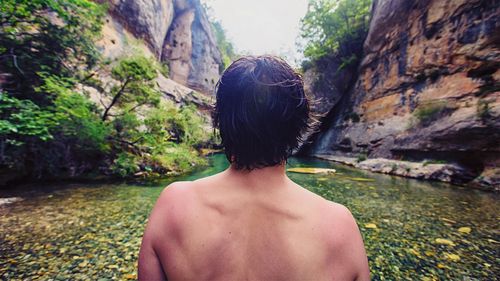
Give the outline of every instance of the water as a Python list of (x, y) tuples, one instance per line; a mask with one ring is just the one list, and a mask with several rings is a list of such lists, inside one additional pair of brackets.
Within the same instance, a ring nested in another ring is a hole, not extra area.
[[(291, 179), (320, 195), (349, 207), (358, 222), (365, 241), (373, 280), (500, 280), (500, 233), (499, 229), (500, 209), (498, 195), (437, 183), (424, 182), (365, 172), (319, 160), (309, 159), (290, 159), (289, 167), (324, 167), (337, 169), (338, 173), (329, 175), (290, 174)], [(144, 225), (150, 210), (166, 182), (151, 186), (124, 184), (72, 184), (43, 186), (43, 191), (36, 187), (18, 192), (1, 192), (0, 197), (19, 197), (23, 199), (0, 206), (0, 275), (2, 280), (115, 280), (135, 279), (137, 256)], [(211, 160), (211, 166), (182, 178), (190, 180), (222, 171), (227, 165), (223, 155), (214, 155)]]

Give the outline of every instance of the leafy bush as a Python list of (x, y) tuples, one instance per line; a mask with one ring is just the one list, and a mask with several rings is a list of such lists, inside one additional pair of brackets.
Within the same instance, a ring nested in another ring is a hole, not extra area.
[(413, 113), (414, 118), (415, 117), (419, 124), (426, 126), (451, 108), (447, 106), (446, 102), (434, 102), (432, 103), (424, 104), (417, 107)]
[(103, 121), (107, 120), (110, 114), (110, 110), (120, 104), (125, 113), (134, 111), (136, 109), (144, 105), (158, 105), (160, 98), (160, 93), (156, 90), (154, 80), (157, 76), (156, 70), (153, 62), (143, 56), (135, 56), (137, 57), (126, 58), (120, 61), (117, 66), (113, 67), (112, 71), (112, 77), (119, 82), (113, 86), (109, 93), (104, 93), (111, 98), (111, 102), (106, 106), (102, 118)]
[(491, 116), (489, 104), (489, 102), (483, 99), (482, 99), (478, 101), (477, 106), (477, 114), (480, 119), (484, 120)]
[(111, 173), (118, 173), (122, 177), (132, 176), (138, 172), (148, 175), (154, 175), (177, 174), (191, 170), (194, 166), (204, 164), (204, 160), (194, 147), (200, 145), (206, 138), (206, 134), (203, 129), (203, 120), (198, 114), (193, 106), (186, 106), (178, 107), (171, 102), (165, 100), (156, 107), (152, 108), (145, 113), (144, 119), (139, 119), (136, 114), (128, 113), (113, 119), (112, 123), (114, 127), (113, 142), (117, 151), (127, 151), (128, 156), (135, 155), (132, 167), (139, 167), (135, 169), (131, 169), (122, 162), (132, 158), (123, 156), (115, 160)]
[(139, 171), (139, 161), (136, 155), (125, 152), (123, 152), (118, 154), (116, 158), (110, 168), (113, 173), (118, 175), (122, 177), (127, 177), (136, 173)]
[(366, 158), (368, 158), (366, 153), (360, 153), (357, 157), (356, 161), (359, 163), (359, 162), (363, 162), (364, 161), (368, 159)]
[(104, 152), (109, 151), (110, 147), (106, 140), (110, 133), (110, 127), (100, 121), (98, 107), (84, 96), (71, 90), (70, 85), (62, 84), (57, 77), (50, 77), (51, 82), (46, 82), (44, 88), (45, 92), (55, 95), (53, 103), (51, 107), (53, 116), (58, 125), (53, 131), (58, 133), (62, 139), (63, 135), (67, 143), (72, 143), (81, 152), (94, 150)]
[(204, 142), (208, 141), (208, 137), (204, 129), (205, 123), (203, 118), (198, 114), (195, 105), (189, 105), (178, 108), (171, 102), (162, 102), (159, 107), (154, 109), (149, 112), (144, 121), (149, 135), (169, 140), (178, 143), (184, 143), (191, 146), (199, 146)]
[(170, 74), (170, 69), (167, 63), (161, 63), (161, 67), (160, 65), (159, 70), (162, 74), (164, 76), (168, 78)]
[(10, 74), (4, 89), (19, 96), (28, 97), (38, 104), (46, 99), (43, 95), (32, 96), (34, 89), (43, 83), (43, 78), (40, 74), (44, 73), (66, 77), (72, 76), (79, 71), (81, 64), (91, 67), (98, 62), (99, 54), (93, 42), (99, 35), (105, 10), (103, 6), (88, 0), (67, 0), (63, 1), (41, 0), (2, 0), (0, 6), (0, 71)]
[(307, 59), (313, 62), (332, 55), (339, 57), (343, 63), (340, 68), (343, 68), (358, 61), (362, 52), (362, 46), (368, 30), (371, 0), (311, 0), (306, 15), (302, 20), (301, 35), (306, 42), (304, 54)]
[(221, 53), (223, 65), (220, 65), (219, 72), (222, 73), (231, 63), (237, 56), (235, 52), (234, 48), (232, 44), (228, 39), (226, 35), (225, 31), (219, 21), (212, 21), (212, 28), (214, 32), (217, 41), (217, 45)]
[(188, 171), (192, 169), (196, 166), (206, 164), (206, 160), (200, 157), (198, 152), (191, 147), (181, 144), (170, 143), (164, 149), (163, 153), (156, 153), (151, 156), (156, 170), (169, 172), (176, 174)]
[(46, 141), (54, 138), (49, 130), (57, 124), (49, 111), (43, 110), (38, 106), (29, 100), (22, 100), (12, 97), (10, 97), (5, 93), (0, 92), (0, 140), (10, 144), (14, 144), (18, 146), (24, 144), (24, 137), (36, 138), (42, 141)]
[[(105, 8), (89, 0), (75, 0), (53, 1), (47, 0), (21, 1), (5, 0), (0, 3), (0, 73), (4, 74), (0, 94), (0, 169), (11, 169), (18, 174), (32, 177), (73, 176), (104, 171), (122, 177), (128, 177), (137, 174), (162, 174), (170, 172), (180, 173), (204, 162), (195, 148), (200, 147), (209, 136), (204, 131), (205, 122), (193, 105), (177, 107), (172, 103), (160, 104), (160, 93), (155, 82), (158, 70), (166, 75), (168, 70), (165, 66), (141, 55), (125, 58), (116, 62), (102, 61), (93, 42), (99, 35)], [(81, 90), (82, 86), (93, 87), (102, 98), (98, 106)], [(111, 74), (112, 82), (99, 76), (100, 71)]]

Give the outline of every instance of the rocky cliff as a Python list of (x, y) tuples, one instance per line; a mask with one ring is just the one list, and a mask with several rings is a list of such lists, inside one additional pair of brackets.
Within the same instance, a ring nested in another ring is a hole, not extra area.
[[(99, 0), (109, 5), (109, 14), (103, 31), (104, 35), (101, 45), (105, 56), (114, 58), (132, 53), (139, 48), (144, 52), (149, 52), (158, 59), (169, 66), (171, 79), (183, 85), (204, 93), (211, 93), (219, 76), (219, 70), (223, 68), (220, 52), (217, 46), (211, 26), (204, 9), (198, 0)], [(143, 40), (146, 44), (146, 49), (144, 47)]]
[[(469, 182), (482, 186), (499, 186), (500, 142), (500, 83), (500, 49), (500, 6), (497, 0), (424, 0), (416, 1), (394, 0), (374, 0), (369, 32), (365, 41), (363, 59), (357, 71), (357, 79), (332, 81), (332, 88), (345, 90), (331, 90), (327, 106), (317, 110), (328, 115), (324, 120), (323, 130), (314, 137), (312, 145), (306, 149), (309, 154), (326, 158), (345, 157), (358, 158), (358, 163), (366, 157), (402, 160), (447, 163), (459, 167), (457, 174), (450, 177), (449, 181), (464, 183)], [(325, 90), (315, 95), (325, 97)]]

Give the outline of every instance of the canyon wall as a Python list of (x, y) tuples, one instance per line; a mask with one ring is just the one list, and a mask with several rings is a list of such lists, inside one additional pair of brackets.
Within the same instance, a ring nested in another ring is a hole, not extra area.
[(109, 6), (109, 15), (106, 20), (103, 32), (104, 35), (100, 45), (105, 56), (111, 58), (115, 58), (126, 55), (133, 55), (138, 49), (153, 56), (158, 60), (168, 65), (170, 70), (170, 78), (176, 82), (200, 92), (211, 94), (219, 76), (219, 71), (224, 67), (211, 26), (205, 11), (198, 0), (99, 0)]
[[(500, 157), (500, 96), (499, 92), (500, 66), (500, 6), (497, 0), (424, 0), (416, 1), (394, 0), (378, 0), (373, 3), (370, 27), (364, 46), (364, 55), (356, 77), (346, 91), (331, 91), (328, 107), (319, 109), (326, 115), (321, 132), (312, 139), (313, 143), (305, 149), (310, 155), (328, 157), (381, 158), (458, 164), (464, 171), (460, 182), (473, 182), (478, 185), (498, 187), (500, 170), (498, 166)], [(323, 99), (326, 93), (313, 93)], [(305, 79), (310, 84), (313, 79)]]

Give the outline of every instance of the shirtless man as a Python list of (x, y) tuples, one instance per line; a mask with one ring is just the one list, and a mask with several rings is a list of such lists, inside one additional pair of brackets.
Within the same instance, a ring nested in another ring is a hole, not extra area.
[(292, 182), (285, 174), (285, 163), (292, 150), (296, 148), (304, 131), (308, 128), (309, 114), (309, 104), (305, 96), (301, 78), (290, 66), (280, 59), (268, 56), (242, 58), (234, 62), (223, 74), (218, 84), (216, 105), (213, 117), (215, 127), (219, 128), (225, 153), (231, 165), (227, 170), (216, 175), (191, 182), (177, 182), (170, 185), (162, 192), (151, 214), (144, 235), (139, 257), (139, 281), (170, 280), (287, 280), (313, 281), (328, 280), (369, 280), (369, 269), (362, 239), (355, 221), (348, 209), (341, 205), (328, 201)]

